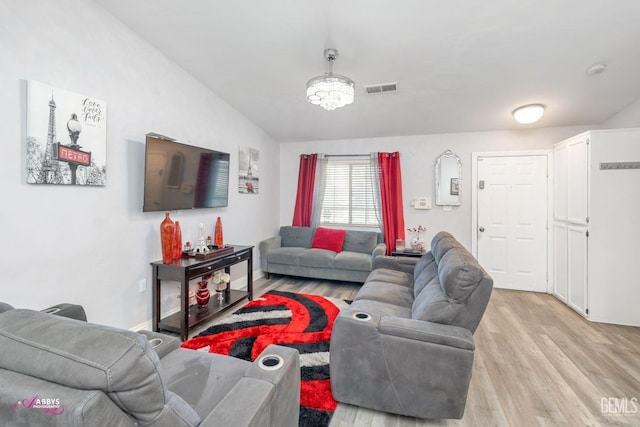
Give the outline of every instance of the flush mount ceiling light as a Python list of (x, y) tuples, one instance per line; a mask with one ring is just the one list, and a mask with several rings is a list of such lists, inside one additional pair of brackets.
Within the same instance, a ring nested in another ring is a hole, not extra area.
[(538, 121), (542, 116), (544, 112), (545, 108), (542, 104), (530, 104), (516, 108), (512, 113), (516, 121), (521, 124), (530, 124)]
[(329, 71), (323, 75), (315, 77), (307, 82), (307, 99), (311, 104), (320, 106), (327, 110), (332, 110), (353, 103), (354, 99), (354, 95), (355, 83), (347, 77), (335, 74), (333, 74), (333, 63), (338, 55), (338, 50), (330, 48), (324, 51), (324, 57), (329, 63)]

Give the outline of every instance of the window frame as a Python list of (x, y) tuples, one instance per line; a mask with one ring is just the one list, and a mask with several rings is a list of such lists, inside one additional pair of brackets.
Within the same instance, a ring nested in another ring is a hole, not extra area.
[[(327, 156), (326, 170), (323, 177), (325, 188), (320, 217), (320, 225), (331, 227), (341, 227), (381, 229), (376, 206), (376, 198), (373, 187), (373, 175), (371, 161), (369, 156), (346, 156), (332, 159), (331, 156)], [(336, 192), (337, 183), (341, 182), (340, 177), (348, 178), (348, 185), (340, 194)], [(356, 175), (355, 167), (365, 168), (365, 172), (360, 172), (360, 176)], [(349, 169), (346, 174), (336, 170), (345, 166)], [(346, 217), (346, 221), (336, 220), (336, 216)], [(335, 198), (347, 198), (341, 204)], [(325, 212), (327, 210), (334, 211), (329, 214)], [(327, 207), (328, 201), (332, 204)], [(358, 197), (362, 200), (359, 204)], [(359, 223), (358, 218), (363, 218)], [(358, 187), (363, 188), (358, 191)]]

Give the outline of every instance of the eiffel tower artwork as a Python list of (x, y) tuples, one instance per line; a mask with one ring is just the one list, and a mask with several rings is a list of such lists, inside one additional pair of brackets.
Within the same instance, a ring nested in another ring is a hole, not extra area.
[(259, 190), (258, 162), (259, 160), (259, 150), (244, 146), (239, 146), (239, 166), (238, 187), (239, 193), (250, 194), (258, 194)]
[[(26, 168), (27, 184), (77, 185), (106, 186), (106, 103), (96, 99), (55, 88), (36, 81), (28, 81), (26, 157)], [(69, 118), (58, 123), (58, 117)]]

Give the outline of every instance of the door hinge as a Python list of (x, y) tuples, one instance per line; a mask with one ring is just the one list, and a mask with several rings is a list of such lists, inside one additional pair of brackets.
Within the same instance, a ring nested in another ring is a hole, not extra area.
[(587, 216), (585, 220), (586, 220), (586, 223), (589, 223), (590, 219), (588, 216)]
[(585, 310), (585, 314), (589, 315), (587, 314), (589, 314), (589, 310), (587, 307)]
[(586, 237), (589, 237), (589, 232), (587, 229), (586, 233)]

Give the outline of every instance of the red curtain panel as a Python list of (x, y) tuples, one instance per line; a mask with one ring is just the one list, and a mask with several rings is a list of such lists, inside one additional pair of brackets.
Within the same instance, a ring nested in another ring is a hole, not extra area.
[(307, 227), (311, 225), (311, 221), (313, 202), (313, 198), (317, 159), (318, 154), (301, 154), (300, 161), (297, 193), (292, 226), (305, 226)]
[(383, 225), (385, 241), (387, 248), (387, 255), (391, 255), (392, 250), (395, 246), (395, 240), (399, 238), (404, 239), (405, 233), (403, 210), (402, 184), (399, 152), (390, 153), (378, 152), (378, 160), (380, 179), (380, 187)]

